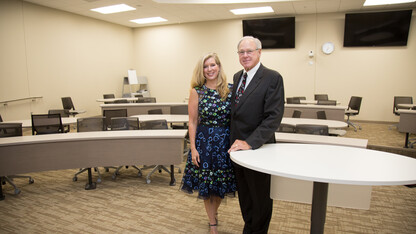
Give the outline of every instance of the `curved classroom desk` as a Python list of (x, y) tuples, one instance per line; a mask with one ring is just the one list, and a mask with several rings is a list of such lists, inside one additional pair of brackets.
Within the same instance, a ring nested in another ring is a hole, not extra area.
[(349, 107), (345, 106), (341, 106), (335, 105), (337, 106), (325, 105), (317, 105), (297, 104), (285, 104), (284, 117), (292, 117), (293, 113), (294, 110), (298, 110), (302, 111), (301, 118), (309, 118), (316, 119), (317, 117), (316, 112), (319, 111), (325, 111), (327, 119), (329, 120), (333, 120), (344, 121), (345, 110)]
[(100, 99), (96, 99), (97, 102), (114, 102), (120, 100), (125, 100), (129, 102), (133, 102), (138, 100), (138, 98), (134, 97), (129, 97), (127, 98), (116, 98)]
[(331, 129), (345, 128), (349, 126), (348, 125), (346, 122), (335, 120), (311, 119), (313, 118), (293, 118), (283, 117), (281, 123), (289, 125), (295, 126), (299, 124), (321, 125), (326, 125)]
[(416, 183), (416, 159), (386, 152), (358, 148), (341, 146), (312, 144), (281, 144), (267, 144), (256, 150), (237, 151), (230, 154), (232, 160), (239, 165), (258, 171), (278, 176), (307, 181), (313, 181), (312, 211), (311, 214), (311, 233), (324, 233), (328, 192), (328, 184), (331, 183), (353, 185), (404, 185)]
[(170, 107), (173, 106), (182, 106), (182, 105), (186, 106), (189, 104), (181, 102), (177, 102), (179, 103), (129, 103), (107, 104), (100, 104), (102, 111), (106, 110), (117, 109), (127, 109), (127, 116), (138, 115), (143, 115), (148, 114), (148, 110), (157, 109), (161, 109), (164, 114), (170, 114)]
[(149, 115), (145, 114), (147, 115), (134, 115), (129, 117), (135, 117), (139, 118), (139, 121), (143, 121), (158, 120), (163, 119), (167, 121), (167, 123), (188, 123), (189, 121), (189, 116), (187, 115), (172, 115), (168, 114), (156, 115)]
[[(32, 124), (31, 119), (26, 119), (22, 120), (20, 120), (6, 121), (2, 122), (5, 123), (22, 123), (22, 127), (25, 128), (31, 128), (32, 126)], [(66, 125), (75, 124), (77, 123), (77, 117), (63, 117), (61, 118), (62, 122), (62, 125)]]
[[(173, 170), (173, 164), (181, 164), (184, 146), (184, 140), (187, 130), (138, 130), (136, 131), (114, 131), (84, 132), (13, 137), (5, 138), (0, 138), (0, 176), (10, 175), (53, 170), (100, 167), (118, 165), (136, 165), (140, 164), (149, 165), (170, 165)], [(175, 185), (174, 172), (172, 169), (170, 185)]]

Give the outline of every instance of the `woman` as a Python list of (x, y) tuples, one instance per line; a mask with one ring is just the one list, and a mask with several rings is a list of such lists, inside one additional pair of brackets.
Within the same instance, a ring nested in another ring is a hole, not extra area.
[(188, 106), (189, 118), (189, 126), (190, 150), (186, 164), (184, 174), (182, 181), (181, 189), (190, 194), (198, 190), (198, 197), (204, 199), (204, 204), (209, 220), (210, 233), (217, 233), (217, 212), (223, 198), (227, 195), (235, 196), (236, 186), (234, 171), (227, 151), (230, 146), (229, 138), (231, 91), (231, 84), (227, 84), (226, 77), (217, 54), (211, 53), (201, 58), (195, 67), (191, 83), (191, 89)]

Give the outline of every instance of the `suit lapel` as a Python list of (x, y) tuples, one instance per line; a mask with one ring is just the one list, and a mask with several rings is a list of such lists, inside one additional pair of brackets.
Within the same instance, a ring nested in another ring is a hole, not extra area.
[[(242, 106), (243, 106), (245, 101), (249, 98), (250, 94), (257, 88), (260, 83), (263, 73), (264, 68), (262, 64), (261, 64), (259, 68), (253, 78), (248, 85), (245, 90), (244, 93), (241, 97), (236, 109), (238, 109)], [(242, 79), (241, 78), (242, 72), (240, 72), (239, 75), (240, 75), (238, 80)], [(239, 82), (239, 80), (237, 84), (238, 86)], [(235, 98), (235, 94), (234, 92), (234, 96)]]

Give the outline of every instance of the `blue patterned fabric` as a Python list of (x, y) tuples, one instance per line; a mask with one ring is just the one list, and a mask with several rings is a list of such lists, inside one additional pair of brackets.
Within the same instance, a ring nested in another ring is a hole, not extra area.
[[(182, 181), (181, 190), (191, 194), (195, 191), (198, 191), (198, 198), (206, 199), (213, 195), (223, 198), (227, 195), (235, 196), (236, 187), (235, 176), (229, 155), (227, 152), (230, 147), (230, 132), (229, 128), (230, 120), (231, 91), (226, 100), (221, 100), (219, 94), (215, 91), (204, 86), (195, 88), (199, 96), (199, 101), (198, 105), (199, 109), (199, 122), (196, 133), (195, 142), (196, 148), (200, 156), (200, 166), (196, 167), (192, 162), (192, 158), (191, 151), (189, 152)], [(233, 88), (229, 85), (230, 90)]]

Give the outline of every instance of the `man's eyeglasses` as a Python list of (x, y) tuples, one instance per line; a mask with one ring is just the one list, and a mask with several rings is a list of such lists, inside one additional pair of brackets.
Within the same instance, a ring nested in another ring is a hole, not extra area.
[(257, 49), (253, 50), (241, 51), (236, 52), (241, 56), (242, 56), (246, 53), (248, 55), (252, 55), (253, 52), (259, 50)]

